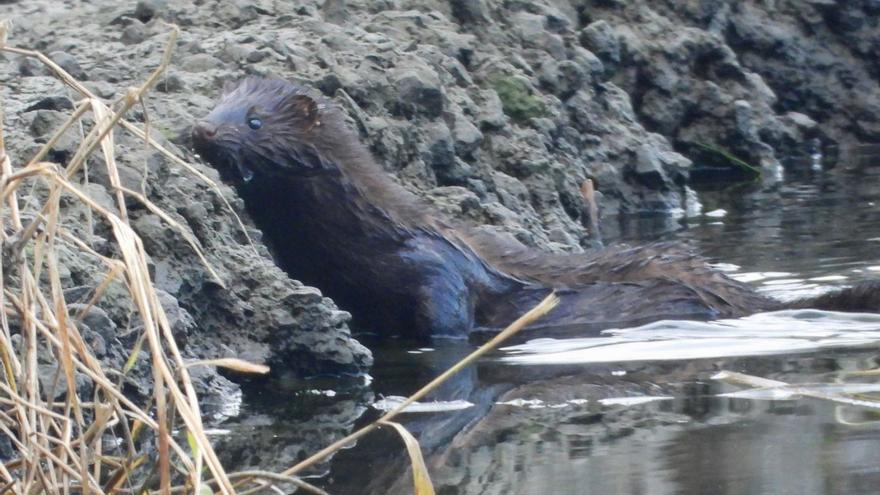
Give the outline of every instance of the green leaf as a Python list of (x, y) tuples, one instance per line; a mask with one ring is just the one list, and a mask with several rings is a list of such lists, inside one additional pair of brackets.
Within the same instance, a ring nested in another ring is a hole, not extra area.
[(714, 145), (697, 142), (696, 146), (719, 155), (733, 165), (747, 172), (754, 177), (761, 177), (763, 173), (760, 168), (752, 165), (730, 153), (726, 150)]
[(188, 429), (187, 431), (187, 441), (191, 450), (194, 459), (199, 456), (199, 446), (194, 436)]

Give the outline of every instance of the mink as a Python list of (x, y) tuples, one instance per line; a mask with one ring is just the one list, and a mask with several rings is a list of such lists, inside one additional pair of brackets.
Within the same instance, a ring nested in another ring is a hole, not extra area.
[(353, 314), (355, 327), (382, 335), (401, 335), (415, 337), (466, 336), (475, 329), (500, 329), (554, 290), (562, 302), (536, 325), (541, 327), (616, 326), (673, 318), (708, 319), (739, 316), (787, 307), (816, 307), (862, 311), (880, 309), (880, 286), (869, 284), (807, 301), (783, 304), (709, 266), (705, 260), (684, 247), (666, 242), (637, 247), (613, 246), (578, 254), (554, 254), (527, 247), (510, 236), (496, 234), (444, 217), (399, 184), (379, 166), (357, 134), (346, 124), (344, 111), (311, 88), (275, 78), (248, 78), (223, 94), (215, 108), (192, 128), (194, 150), (219, 171), (223, 180), (234, 185), (281, 266), (294, 278), (317, 287)]

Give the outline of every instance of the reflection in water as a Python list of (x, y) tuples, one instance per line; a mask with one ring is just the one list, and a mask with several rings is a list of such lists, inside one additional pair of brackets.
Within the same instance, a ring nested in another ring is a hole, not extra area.
[[(709, 322), (664, 321), (638, 327), (605, 331), (596, 338), (538, 339), (496, 352), (443, 387), (429, 401), (467, 401), (474, 406), (459, 410), (404, 415), (400, 421), (419, 438), (438, 494), (694, 493), (699, 494), (782, 493), (788, 494), (875, 493), (880, 481), (880, 415), (874, 410), (817, 399), (816, 394), (842, 391), (875, 397), (880, 377), (856, 375), (856, 371), (876, 368), (880, 359), (880, 317), (804, 310), (760, 314), (737, 320)], [(691, 245), (722, 269), (774, 296), (786, 299), (817, 294), (835, 287), (880, 277), (880, 174), (842, 175), (806, 168), (803, 177), (792, 171), (784, 183), (747, 185), (700, 193), (701, 210), (695, 209), (692, 216), (631, 218), (603, 227), (608, 243), (675, 239)], [(413, 492), (405, 449), (393, 432), (378, 432), (333, 458), (330, 475), (314, 481), (336, 494)], [(433, 348), (404, 348), (400, 342), (386, 342), (377, 347), (372, 389), (378, 398), (408, 395), (473, 349), (463, 343), (439, 342)], [(712, 379), (721, 370), (730, 370), (790, 384), (772, 391), (751, 390)], [(374, 419), (381, 413), (369, 407), (372, 395), (350, 396), (344, 425), (351, 428), (350, 413), (363, 413), (358, 425)], [(281, 415), (271, 420), (272, 428), (304, 428)], [(252, 396), (245, 399), (253, 410), (264, 410)]]
[[(876, 367), (877, 352), (835, 350), (811, 355), (735, 358), (666, 363), (583, 364), (574, 369), (564, 367), (558, 376), (537, 373), (502, 393), (488, 413), (437, 448), (425, 450), (438, 493), (540, 494), (548, 491), (565, 494), (596, 493), (873, 493), (880, 479), (880, 416), (864, 408), (850, 408), (792, 393), (783, 400), (726, 397), (722, 394), (742, 392), (742, 388), (711, 379), (719, 369), (733, 369), (787, 383), (831, 384), (848, 379), (851, 370)], [(370, 438), (355, 450), (344, 453), (334, 467), (347, 473), (327, 489), (334, 493), (412, 493), (405, 458), (388, 456), (398, 442), (391, 436)], [(492, 384), (507, 365), (486, 363), (480, 367), (480, 379)], [(363, 460), (371, 459), (370, 474), (349, 485), (350, 475), (366, 468)], [(397, 475), (376, 479), (377, 466)], [(373, 454), (384, 449), (386, 455), (377, 462)], [(870, 383), (872, 378), (858, 377), (860, 383)], [(836, 391), (829, 385), (816, 390)]]
[[(222, 463), (237, 470), (256, 470), (280, 472), (336, 440), (347, 435), (374, 399), (372, 392), (360, 386), (350, 386), (336, 391), (324, 390), (281, 383), (271, 383), (261, 387), (245, 387), (244, 407), (241, 415), (226, 421), (212, 437), (215, 449)], [(305, 475), (313, 476), (327, 473), (330, 463), (324, 462), (310, 469)]]

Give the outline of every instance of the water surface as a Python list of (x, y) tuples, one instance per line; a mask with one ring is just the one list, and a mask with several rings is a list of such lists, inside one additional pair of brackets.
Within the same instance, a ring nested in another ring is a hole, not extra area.
[[(633, 328), (612, 329), (592, 338), (538, 339), (500, 349), (441, 388), (425, 412), (404, 415), (400, 421), (419, 437), (438, 494), (723, 493), (876, 493), (880, 478), (880, 411), (859, 401), (876, 397), (880, 376), (859, 373), (879, 367), (880, 316), (801, 310), (759, 314), (740, 319), (711, 322), (664, 321)], [(849, 173), (789, 170), (782, 182), (745, 184), (697, 193), (702, 213), (679, 217), (633, 216), (603, 227), (608, 243), (674, 240), (687, 243), (721, 269), (775, 297), (789, 300), (880, 277), (880, 167)], [(325, 435), (327, 443), (382, 414), (370, 405), (377, 399), (408, 394), (472, 350), (466, 343), (443, 341), (426, 348), (395, 341), (375, 344), (377, 362), (368, 389), (337, 390), (333, 382), (299, 384), (286, 393), (248, 393), (244, 416), (228, 421), (229, 431), (253, 435), (272, 430), (277, 446), (267, 450), (281, 465), (288, 459), (279, 453), (307, 435)], [(332, 493), (412, 493), (404, 447), (393, 433), (379, 431), (314, 471), (314, 482)], [(774, 382), (742, 383), (717, 379), (723, 369)], [(286, 395), (312, 398), (313, 407), (285, 399)], [(276, 409), (262, 407), (267, 395), (272, 396)]]

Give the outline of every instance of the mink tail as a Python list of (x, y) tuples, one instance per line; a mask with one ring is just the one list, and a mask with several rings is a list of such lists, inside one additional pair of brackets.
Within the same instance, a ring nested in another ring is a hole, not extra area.
[(880, 313), (880, 281), (861, 282), (853, 287), (833, 291), (813, 298), (800, 299), (785, 305), (794, 309), (804, 309), (808, 308), (832, 311), (853, 312), (867, 312)]

